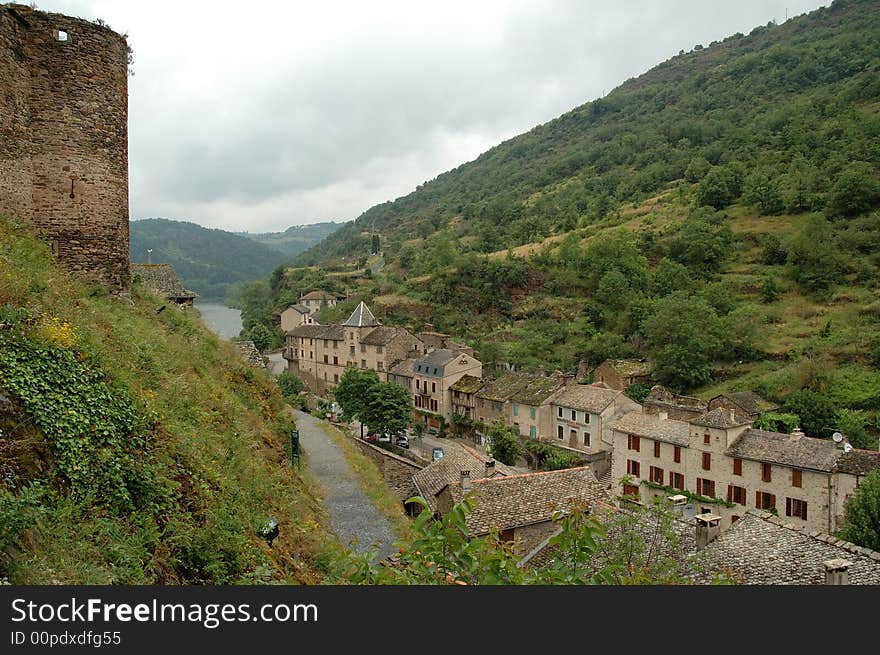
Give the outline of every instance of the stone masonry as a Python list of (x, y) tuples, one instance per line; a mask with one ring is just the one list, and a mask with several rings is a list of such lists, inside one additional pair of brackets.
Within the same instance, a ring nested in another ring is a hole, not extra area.
[(71, 270), (98, 279), (116, 289), (125, 290), (130, 286), (129, 259), (127, 111), (128, 47), (125, 38), (104, 26), (59, 14), (37, 11), (26, 5), (0, 4), (0, 216), (29, 220), (50, 243), (54, 254)]

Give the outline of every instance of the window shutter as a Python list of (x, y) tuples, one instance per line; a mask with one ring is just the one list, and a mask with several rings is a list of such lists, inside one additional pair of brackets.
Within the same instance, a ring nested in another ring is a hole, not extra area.
[(791, 516), (791, 505), (792, 503), (791, 498), (786, 498), (786, 516)]
[(727, 496), (727, 500), (728, 502), (732, 502), (733, 493), (733, 489), (732, 485), (728, 485)]
[(755, 506), (756, 508), (761, 509), (761, 493), (760, 491), (756, 491), (755, 500)]
[(771, 495), (770, 498), (770, 507), (771, 509), (776, 507), (776, 499), (775, 495)]
[(697, 477), (696, 485), (697, 489), (697, 493), (698, 495), (702, 495), (702, 479), (698, 478)]

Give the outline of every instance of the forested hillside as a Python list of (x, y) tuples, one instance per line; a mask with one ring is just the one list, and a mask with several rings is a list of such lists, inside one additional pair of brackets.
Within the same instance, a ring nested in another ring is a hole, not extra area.
[[(576, 370), (581, 360), (594, 365), (607, 357), (644, 356), (654, 361), (654, 379), (673, 388), (707, 397), (724, 390), (755, 390), (797, 415), (817, 415), (815, 435), (836, 424), (867, 445), (880, 409), (880, 211), (880, 0), (839, 0), (830, 7), (682, 53), (605, 96), (504, 143), (396, 201), (376, 206), (298, 259), (319, 266), (273, 273), (259, 311), (278, 311), (282, 299), (316, 286), (366, 299), (384, 322), (420, 327), (424, 321), (472, 343), (491, 372), (493, 362), (528, 370)], [(371, 225), (380, 230), (385, 266), (377, 273), (339, 270), (349, 261), (369, 254)]]
[[(291, 470), (284, 449), (291, 421), (276, 384), (266, 372), (247, 366), (235, 347), (212, 334), (190, 310), (170, 309), (156, 314), (161, 301), (136, 283), (129, 298), (109, 294), (104, 287), (77, 281), (53, 263), (48, 245), (0, 219), (0, 584), (136, 584), (314, 582), (324, 579), (315, 562), (329, 539), (318, 524), (320, 511), (311, 488)], [(259, 533), (270, 517), (280, 522), (280, 534), (271, 549)]]
[(332, 222), (325, 222), (312, 224), (291, 226), (282, 232), (254, 233), (243, 232), (237, 233), (285, 254), (292, 258), (326, 238), (340, 228), (343, 224)]
[(198, 293), (202, 300), (210, 299), (225, 300), (229, 285), (265, 277), (277, 266), (289, 260), (289, 255), (242, 236), (216, 229), (207, 229), (193, 223), (163, 219), (146, 219), (130, 222), (130, 252), (132, 262), (148, 262), (148, 249), (152, 249), (152, 263), (170, 263), (186, 287)]

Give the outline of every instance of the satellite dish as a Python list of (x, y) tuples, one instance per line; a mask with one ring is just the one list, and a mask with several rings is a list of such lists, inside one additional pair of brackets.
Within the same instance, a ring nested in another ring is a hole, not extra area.
[(832, 434), (832, 438), (835, 442), (840, 443), (843, 439), (843, 435), (839, 432), (835, 432)]
[(850, 443), (845, 443), (843, 447), (844, 452), (848, 453), (849, 452), (853, 450), (853, 448)]

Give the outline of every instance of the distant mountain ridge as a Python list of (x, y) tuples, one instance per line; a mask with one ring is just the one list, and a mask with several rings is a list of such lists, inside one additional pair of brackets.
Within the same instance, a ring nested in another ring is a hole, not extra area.
[(281, 232), (252, 233), (246, 232), (239, 232), (235, 233), (272, 248), (289, 256), (294, 257), (332, 234), (342, 227), (345, 223), (327, 222), (305, 225), (294, 225)]
[(273, 269), (289, 261), (290, 256), (266, 245), (240, 235), (217, 229), (209, 229), (190, 222), (172, 220), (161, 218), (152, 218), (130, 222), (130, 255), (133, 262), (167, 263), (172, 265), (184, 286), (198, 293), (201, 299), (225, 299), (228, 285), (266, 277)]

